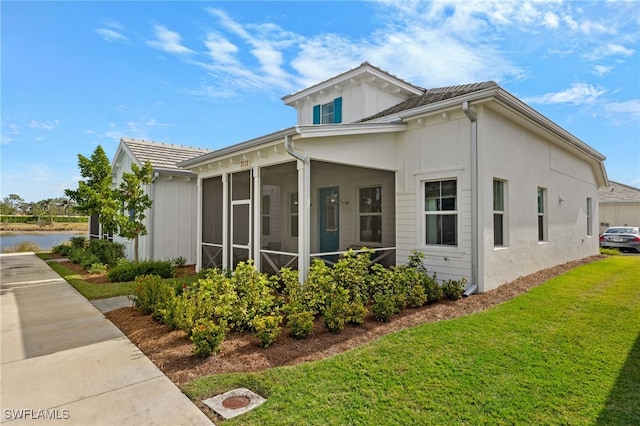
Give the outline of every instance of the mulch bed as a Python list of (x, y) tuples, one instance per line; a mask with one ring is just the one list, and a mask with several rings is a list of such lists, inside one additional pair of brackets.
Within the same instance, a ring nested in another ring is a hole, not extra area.
[(166, 326), (156, 322), (148, 315), (143, 315), (132, 308), (123, 308), (107, 313), (106, 317), (116, 325), (135, 344), (175, 383), (179, 385), (200, 377), (222, 373), (259, 371), (278, 366), (291, 365), (309, 361), (324, 359), (336, 354), (355, 348), (389, 333), (426, 323), (459, 317), (481, 311), (513, 298), (548, 280), (577, 266), (598, 260), (604, 257), (599, 255), (557, 266), (518, 279), (503, 285), (494, 290), (455, 301), (446, 301), (416, 309), (409, 309), (400, 314), (393, 316), (389, 322), (382, 323), (369, 316), (363, 326), (348, 326), (338, 335), (326, 330), (321, 319), (316, 320), (311, 336), (302, 340), (292, 339), (285, 328), (277, 341), (269, 348), (261, 348), (258, 339), (250, 333), (230, 332), (221, 346), (221, 350), (218, 354), (205, 359), (193, 355), (193, 345), (182, 331), (172, 331)]

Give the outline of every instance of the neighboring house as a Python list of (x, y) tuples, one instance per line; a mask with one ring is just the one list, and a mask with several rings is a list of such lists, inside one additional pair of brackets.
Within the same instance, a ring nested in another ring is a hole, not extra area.
[(640, 189), (612, 181), (608, 187), (600, 189), (599, 194), (599, 210), (600, 234), (610, 226), (635, 226), (640, 227)]
[(296, 126), (183, 161), (179, 166), (198, 174), (198, 267), (232, 268), (240, 261), (252, 259), (261, 271), (274, 272), (283, 265), (299, 268), (303, 280), (314, 257), (332, 263), (343, 250), (365, 246), (376, 250), (374, 259), (388, 265), (405, 263), (414, 249), (424, 252), (427, 269), (442, 280), (466, 278), (472, 291), (485, 292), (516, 278), (552, 266), (598, 253), (598, 189), (608, 185), (603, 156), (493, 82), (429, 89), (417, 87), (365, 62), (356, 68), (283, 98), (284, 103), (299, 111)]
[[(147, 160), (151, 163), (154, 173), (153, 182), (145, 188), (154, 203), (148, 213), (145, 222), (148, 234), (139, 238), (139, 258), (159, 260), (174, 259), (181, 256), (187, 259), (187, 264), (195, 264), (197, 259), (197, 201), (198, 197), (197, 176), (193, 173), (177, 167), (176, 163), (210, 152), (209, 150), (127, 138), (122, 138), (113, 159), (112, 166), (114, 188), (120, 185), (123, 173), (130, 172), (132, 163), (142, 166)], [(124, 244), (127, 258), (133, 259), (133, 240), (114, 236), (113, 241)]]

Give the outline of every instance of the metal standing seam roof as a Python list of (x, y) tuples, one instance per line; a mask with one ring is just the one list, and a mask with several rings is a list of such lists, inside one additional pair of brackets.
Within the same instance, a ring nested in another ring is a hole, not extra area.
[(599, 201), (601, 204), (612, 203), (640, 203), (640, 189), (620, 183), (609, 180), (610, 186), (599, 191)]
[(212, 152), (210, 149), (190, 147), (144, 140), (128, 138), (122, 138), (121, 141), (140, 164), (149, 161), (156, 171), (177, 171), (184, 172), (187, 171), (177, 166), (178, 163), (182, 162), (201, 155)]

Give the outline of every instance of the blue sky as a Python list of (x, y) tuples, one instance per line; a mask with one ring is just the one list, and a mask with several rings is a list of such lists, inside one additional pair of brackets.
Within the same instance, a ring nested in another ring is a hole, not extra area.
[(314, 2), (56, 2), (4, 1), (0, 2), (1, 26), (1, 177), (0, 198), (16, 193), (29, 202), (63, 196), (64, 189), (78, 187), (77, 154), (90, 156), (99, 144), (112, 159), (121, 136), (216, 149), (295, 125), (295, 110), (284, 105), (280, 98), (367, 61), (407, 81), (426, 88), (493, 80), (607, 157), (605, 164), (609, 179), (640, 188), (640, 2), (630, 1), (402, 1)]

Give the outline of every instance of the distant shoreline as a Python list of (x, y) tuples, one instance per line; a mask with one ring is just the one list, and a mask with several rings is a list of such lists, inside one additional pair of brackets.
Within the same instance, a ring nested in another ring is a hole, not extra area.
[(0, 223), (0, 236), (8, 236), (20, 234), (42, 235), (63, 234), (73, 233), (84, 234), (88, 234), (88, 223), (56, 223), (52, 225), (42, 226), (32, 224)]

